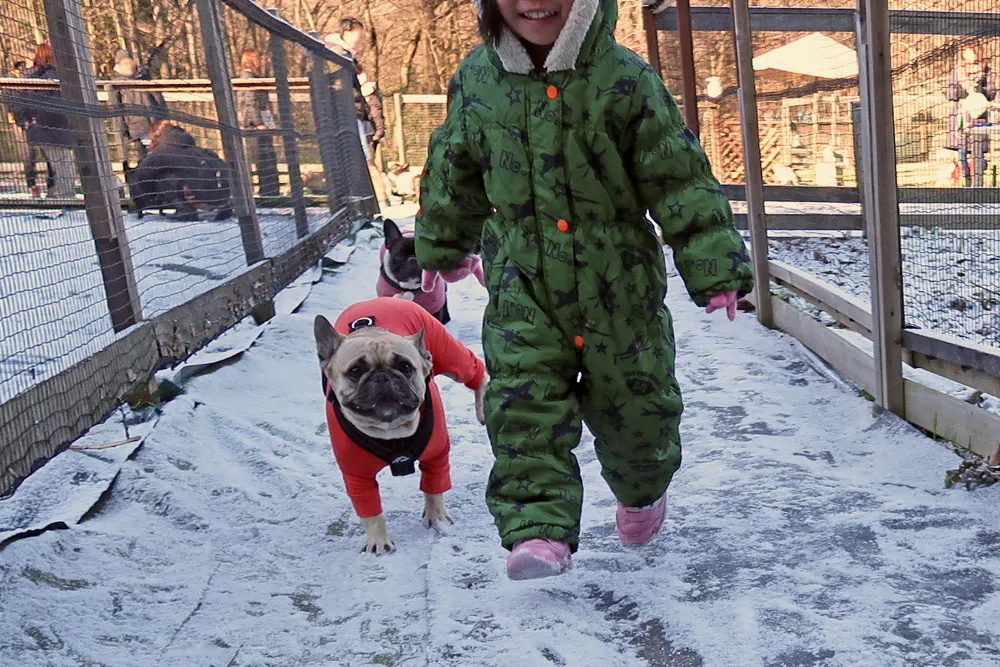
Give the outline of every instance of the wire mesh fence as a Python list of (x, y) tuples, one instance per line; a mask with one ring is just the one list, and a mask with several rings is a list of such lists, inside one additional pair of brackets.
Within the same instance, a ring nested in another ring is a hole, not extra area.
[[(4, 68), (0, 96), (7, 118), (0, 140), (0, 493), (9, 493), (25, 475), (122, 402), (161, 365), (177, 362), (262, 304), (362, 220), (378, 215), (354, 110), (352, 63), (248, 0), (191, 0), (170, 10), (127, 2), (133, 26), (143, 25), (143, 12), (177, 11), (177, 20), (152, 30), (152, 48), (140, 38), (92, 42), (95, 24), (111, 22), (126, 32), (130, 24), (104, 6), (72, 0), (15, 0), (0, 18), (0, 57)], [(181, 48), (187, 58), (158, 59), (166, 48)]]

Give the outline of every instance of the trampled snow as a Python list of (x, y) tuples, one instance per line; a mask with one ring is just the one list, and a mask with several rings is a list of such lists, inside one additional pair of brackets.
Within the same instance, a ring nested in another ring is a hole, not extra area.
[[(363, 532), (350, 506), (329, 445), (312, 332), (314, 314), (334, 316), (351, 301), (374, 294), (378, 239), (362, 239), (346, 267), (323, 277), (297, 312), (276, 317), (239, 361), (188, 381), (186, 394), (163, 406), (158, 421), (132, 459), (125, 460), (105, 502), (76, 526), (10, 542), (0, 553), (0, 665), (36, 666), (567, 665), (982, 667), (1000, 662), (1000, 489), (944, 490), (944, 472), (960, 463), (953, 453), (892, 416), (878, 414), (870, 403), (816, 365), (795, 341), (742, 313), (734, 324), (693, 307), (675, 276), (668, 299), (676, 320), (679, 380), (685, 393), (684, 464), (671, 486), (666, 525), (651, 545), (625, 549), (614, 536), (614, 499), (602, 481), (589, 435), (577, 450), (586, 486), (582, 542), (571, 573), (536, 582), (510, 582), (504, 575), (504, 556), (482, 496), (492, 459), (484, 428), (474, 421), (471, 391), (441, 379), (452, 436), (453, 490), (446, 496), (456, 522), (439, 533), (422, 528), (417, 478), (381, 478), (387, 521), (398, 552), (378, 557), (361, 555)], [(451, 331), (477, 350), (485, 292), (471, 279), (450, 289)]]

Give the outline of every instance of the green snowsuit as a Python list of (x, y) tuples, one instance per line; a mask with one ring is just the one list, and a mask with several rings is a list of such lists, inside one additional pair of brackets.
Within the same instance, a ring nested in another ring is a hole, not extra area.
[(672, 319), (664, 303), (667, 282), (663, 253), (645, 211), (659, 223), (691, 298), (701, 307), (714, 295), (731, 289), (746, 295), (754, 284), (745, 245), (732, 223), (731, 209), (695, 136), (686, 128), (675, 102), (649, 64), (613, 40), (617, 11), (615, 0), (577, 0), (542, 72), (535, 71), (523, 46), (507, 31), (497, 47), (478, 47), (462, 62), (449, 87), (446, 121), (431, 136), (415, 233), (417, 258), (425, 269), (449, 270), (478, 248), (482, 255), (490, 299), (484, 316), (483, 341), (490, 381), (486, 401), (488, 431), (496, 460), (487, 489), (487, 501), (506, 549), (525, 538), (546, 537), (578, 545), (583, 483), (573, 449), (580, 442), (582, 421), (592, 430), (603, 476), (619, 501), (630, 506), (648, 505), (662, 495), (681, 461), (678, 425), (683, 403), (675, 377)]

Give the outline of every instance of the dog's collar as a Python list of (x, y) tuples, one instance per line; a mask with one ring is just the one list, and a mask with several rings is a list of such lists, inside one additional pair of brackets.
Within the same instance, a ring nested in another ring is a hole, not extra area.
[(430, 375), (427, 379), (427, 389), (425, 393), (425, 401), (416, 431), (410, 437), (384, 440), (374, 438), (362, 432), (347, 419), (325, 375), (321, 373), (323, 391), (326, 398), (333, 408), (336, 417), (341, 428), (350, 440), (388, 465), (393, 476), (403, 476), (415, 473), (415, 463), (423, 453), (429, 443), (434, 430), (435, 419), (432, 393), (430, 389)]
[(395, 279), (391, 277), (385, 269), (384, 265), (380, 265), (380, 274), (382, 278), (390, 287), (399, 292), (406, 292), (415, 294), (421, 291), (420, 287), (414, 288), (406, 288), (400, 285)]

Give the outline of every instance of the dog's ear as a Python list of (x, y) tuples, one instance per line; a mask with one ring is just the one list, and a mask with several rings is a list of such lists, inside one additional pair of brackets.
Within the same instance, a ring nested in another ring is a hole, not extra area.
[(395, 222), (390, 219), (386, 219), (383, 228), (385, 240), (385, 245), (389, 246), (402, 238), (402, 234)]
[(337, 332), (325, 317), (321, 315), (317, 315), (314, 321), (314, 333), (316, 341), (318, 355), (321, 365), (324, 366), (330, 361), (343, 341), (346, 337)]
[(416, 347), (422, 358), (426, 361), (429, 366), (432, 364), (432, 357), (425, 344), (425, 329), (421, 328), (418, 332), (405, 338)]

